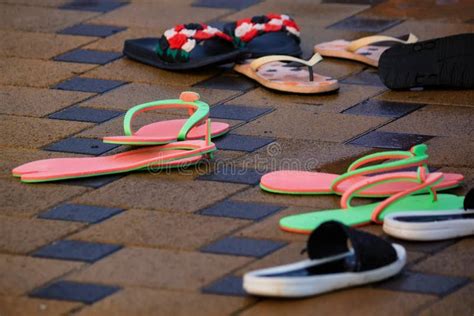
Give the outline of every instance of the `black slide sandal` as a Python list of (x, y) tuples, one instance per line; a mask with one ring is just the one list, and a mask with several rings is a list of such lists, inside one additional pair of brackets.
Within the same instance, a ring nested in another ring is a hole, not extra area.
[(329, 221), (324, 223), (312, 232), (308, 240), (306, 250), (310, 259), (290, 264), (248, 272), (244, 276), (243, 287), (250, 294), (265, 296), (286, 297), (303, 297), (320, 294), (348, 287), (360, 285), (382, 280), (398, 274), (406, 263), (406, 251), (402, 246), (390, 243), (376, 236), (347, 226), (335, 221)]
[(420, 87), (444, 87), (468, 89), (474, 88), (474, 33), (467, 33), (441, 38), (429, 40), (412, 44), (394, 46), (383, 53), (379, 62), (379, 75), (383, 83), (388, 87), (392, 89), (406, 89)]
[(170, 70), (187, 70), (200, 68), (205, 66), (222, 64), (234, 61), (240, 53), (234, 46), (230, 37), (219, 30), (204, 24), (193, 23), (189, 24), (181, 24), (164, 32), (162, 38), (149, 38), (131, 39), (125, 41), (123, 53), (128, 57), (137, 61), (160, 68)]

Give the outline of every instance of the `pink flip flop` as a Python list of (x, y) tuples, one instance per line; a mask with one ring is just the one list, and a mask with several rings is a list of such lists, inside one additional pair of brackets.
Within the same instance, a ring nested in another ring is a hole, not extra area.
[(331, 57), (340, 58), (358, 61), (374, 67), (378, 67), (380, 57), (386, 50), (390, 48), (392, 43), (408, 44), (417, 42), (417, 37), (410, 33), (407, 40), (403, 40), (393, 37), (381, 35), (377, 35), (365, 37), (353, 41), (339, 40), (333, 40), (335, 41), (321, 43), (314, 46), (314, 51), (325, 57)]
[[(209, 112), (209, 105), (199, 100), (199, 94), (192, 92), (182, 92), (179, 99), (174, 99), (151, 102), (135, 106), (127, 111), (124, 120), (124, 130), (125, 136), (111, 136), (102, 138), (105, 143), (109, 143), (127, 145), (157, 145), (166, 144), (175, 141), (202, 139), (206, 136), (206, 129), (203, 124), (208, 116)], [(134, 132), (131, 127), (133, 119), (140, 113), (157, 109), (173, 109), (187, 109), (190, 115), (189, 119), (179, 119), (156, 122), (145, 126)], [(213, 122), (211, 125), (211, 137), (217, 137), (229, 132), (229, 124), (220, 122)]]
[(194, 164), (200, 161), (204, 155), (210, 155), (217, 149), (207, 136), (205, 140), (182, 141), (160, 146), (153, 146), (125, 152), (110, 156), (98, 157), (74, 158), (60, 158), (40, 160), (24, 164), (12, 170), (12, 174), (17, 177), (21, 177), (21, 182), (41, 182), (63, 180), (67, 179), (88, 177), (126, 172), (148, 168), (155, 171), (160, 169), (169, 168), (183, 167)]
[[(410, 151), (392, 151), (373, 154), (359, 159), (350, 165), (347, 172), (341, 175), (328, 173), (301, 171), (285, 170), (272, 172), (265, 175), (261, 178), (260, 185), (262, 189), (273, 193), (288, 194), (314, 195), (321, 194), (342, 194), (350, 187), (362, 180), (369, 179), (367, 175), (400, 170), (404, 168), (416, 166), (423, 166), (428, 157), (426, 153), (427, 146), (423, 144), (414, 146)], [(401, 191), (409, 190), (414, 184), (407, 182), (388, 182), (377, 186), (365, 189), (363, 192), (358, 192), (358, 196), (369, 197), (381, 197), (390, 196)], [(447, 173), (443, 173), (443, 180), (434, 186), (436, 190), (446, 190), (460, 185), (464, 178), (462, 174)], [(374, 162), (391, 159), (393, 159), (377, 165), (363, 166)]]

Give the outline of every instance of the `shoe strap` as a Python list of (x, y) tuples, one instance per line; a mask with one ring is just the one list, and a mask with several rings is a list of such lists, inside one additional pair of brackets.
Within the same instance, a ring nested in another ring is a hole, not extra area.
[[(422, 166), (428, 158), (427, 152), (427, 145), (423, 144), (413, 146), (409, 151), (389, 151), (371, 154), (356, 160), (348, 167), (347, 172), (337, 177), (332, 183), (330, 188), (333, 192), (342, 193), (342, 191), (339, 187), (341, 183), (352, 178), (359, 176), (392, 171), (414, 166)], [(371, 164), (378, 161), (386, 161), (375, 165), (366, 166), (367, 164)]]
[(366, 179), (359, 181), (347, 189), (341, 197), (341, 207), (344, 209), (348, 209), (352, 208), (351, 201), (358, 193), (381, 184), (397, 182), (408, 182), (417, 183), (418, 185), (406, 190), (401, 191), (391, 196), (378, 204), (372, 213), (371, 218), (372, 221), (379, 224), (383, 222), (380, 216), (386, 208), (395, 202), (406, 196), (412, 195), (428, 188), (429, 189), (430, 197), (433, 201), (437, 200), (436, 190), (432, 187), (439, 183), (444, 178), (442, 173), (430, 173), (426, 167), (419, 167), (416, 174), (412, 172), (397, 172), (384, 174), (370, 177)]
[(307, 60), (308, 61), (291, 56), (283, 55), (273, 55), (261, 57), (254, 60), (250, 63), (250, 66), (253, 71), (257, 71), (261, 67), (266, 64), (273, 62), (285, 62), (283, 61), (293, 62), (307, 66), (309, 71), (310, 81), (314, 81), (313, 66), (318, 63), (323, 59), (320, 54), (316, 53), (312, 57), (311, 59)]
[(181, 108), (188, 109), (189, 118), (178, 133), (177, 140), (181, 141), (186, 139), (188, 132), (197, 125), (203, 124), (209, 113), (209, 106), (206, 102), (199, 101), (199, 94), (197, 93), (186, 91), (188, 92), (182, 92), (179, 99), (173, 99), (150, 102), (134, 106), (126, 112), (123, 125), (125, 136), (132, 136), (134, 133), (132, 129), (132, 123), (134, 119), (138, 114), (157, 109), (166, 109)]
[(383, 42), (395, 42), (399, 43), (406, 44), (414, 43), (418, 41), (418, 39), (414, 34), (410, 33), (408, 39), (406, 40), (402, 40), (398, 38), (389, 36), (381, 35), (377, 35), (365, 37), (353, 41), (348, 45), (346, 49), (351, 52), (354, 52), (361, 48), (365, 46), (368, 46), (372, 44)]

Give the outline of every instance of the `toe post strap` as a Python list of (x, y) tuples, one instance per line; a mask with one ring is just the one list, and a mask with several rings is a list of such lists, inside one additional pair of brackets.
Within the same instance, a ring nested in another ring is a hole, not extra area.
[(404, 40), (394, 37), (382, 35), (377, 35), (360, 38), (360, 39), (352, 41), (347, 48), (348, 51), (353, 52), (354, 52), (363, 47), (382, 42), (395, 42), (403, 44), (409, 44), (414, 43), (418, 41), (418, 39), (414, 34), (410, 33), (407, 40)]
[(315, 53), (310, 60), (306, 60), (300, 59), (292, 56), (282, 55), (274, 55), (266, 56), (253, 60), (250, 64), (250, 66), (253, 71), (257, 71), (261, 67), (266, 64), (273, 62), (292, 62), (300, 64), (308, 67), (310, 81), (314, 81), (313, 66), (323, 60), (323, 59), (319, 53)]
[(356, 272), (371, 270), (385, 266), (397, 260), (397, 253), (390, 243), (376, 236), (347, 226), (337, 221), (327, 221), (312, 232), (308, 240), (306, 250), (310, 259), (321, 259), (346, 253), (353, 252), (353, 256), (350, 261), (353, 271)]

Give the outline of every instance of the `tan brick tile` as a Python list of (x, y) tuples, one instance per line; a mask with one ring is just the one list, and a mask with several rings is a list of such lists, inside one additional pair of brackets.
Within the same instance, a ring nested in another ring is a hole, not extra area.
[(21, 117), (4, 115), (0, 115), (0, 134), (4, 136), (0, 141), (0, 146), (19, 147), (38, 148), (76, 133), (92, 124), (88, 123), (43, 119), (44, 118)]
[[(242, 166), (259, 170), (262, 174), (275, 170), (303, 170), (308, 171), (315, 170), (327, 172), (343, 173), (354, 160), (373, 151), (369, 148), (360, 147), (351, 145), (344, 145), (335, 143), (309, 140), (287, 139), (277, 139), (274, 143), (236, 160), (235, 163)], [(244, 126), (239, 129), (246, 129)]]
[(111, 51), (122, 52), (124, 47), (124, 40), (131, 39), (147, 37), (161, 37), (161, 32), (158, 32), (156, 28), (149, 28), (133, 27), (108, 37), (99, 40), (85, 46), (84, 48), (87, 49), (106, 51)]
[(310, 207), (314, 209), (329, 209), (338, 207), (339, 198), (334, 195), (321, 195), (316, 197), (314, 196), (296, 195), (276, 194), (267, 192), (262, 190), (258, 187), (250, 188), (233, 196), (232, 199), (244, 201), (260, 202), (265, 203), (273, 203), (282, 205), (299, 206)]
[(62, 221), (57, 221), (38, 219), (16, 218), (14, 217), (0, 216), (0, 224), (2, 228), (0, 232), (0, 251), (12, 253), (27, 253), (51, 242), (62, 238), (62, 237), (75, 231), (85, 224)]
[(1, 254), (0, 257), (0, 295), (10, 295), (14, 296), (23, 294), (29, 291), (82, 266), (82, 263), (38, 258), (2, 254)]
[(183, 252), (167, 250), (136, 248), (125, 248), (76, 273), (70, 275), (66, 278), (71, 280), (102, 283), (155, 288), (178, 289), (189, 291), (197, 290), (201, 287), (219, 278), (240, 266), (251, 260), (250, 258), (192, 252)]
[(422, 316), (447, 315), (470, 315), (474, 314), (474, 300), (472, 300), (472, 292), (474, 289), (474, 284), (472, 283), (447, 296), (425, 309), (418, 314)]
[(189, 86), (208, 78), (216, 74), (219, 71), (215, 69), (209, 69), (205, 71), (198, 71), (183, 73), (172, 72), (160, 69), (150, 66), (125, 58), (123, 58), (108, 64), (102, 67), (97, 68), (87, 73), (84, 77), (87, 77), (114, 80), (131, 81), (138, 83), (146, 83), (185, 86)]
[(87, 240), (108, 243), (113, 243), (136, 246), (154, 247), (180, 249), (197, 249), (216, 239), (233, 231), (249, 223), (249, 221), (225, 218), (204, 216), (195, 214), (185, 215), (173, 213), (141, 210), (130, 210), (99, 224), (90, 227), (72, 236), (71, 239)]
[(464, 137), (436, 137), (426, 142), (429, 148), (429, 161), (430, 165), (439, 166), (462, 167), (474, 167), (474, 141), (472, 138)]
[(50, 61), (26, 59), (14, 58), (2, 58), (0, 61), (0, 71), (2, 75), (0, 78), (0, 84), (5, 85), (15, 85), (37, 87), (47, 87), (69, 78), (75, 75), (96, 67), (95, 65), (91, 65), (74, 63), (66, 63)]
[(345, 290), (319, 296), (302, 300), (266, 300), (253, 306), (241, 314), (246, 316), (255, 315), (259, 315), (263, 316), (270, 315), (313, 315), (316, 310), (318, 314), (347, 315), (409, 315), (425, 304), (435, 301), (435, 297), (427, 295), (379, 290), (367, 288), (356, 288), (358, 289)]
[(394, 36), (398, 36), (411, 33), (415, 34), (420, 40), (425, 40), (464, 33), (474, 32), (474, 24), (456, 23), (446, 23), (442, 22), (428, 21), (407, 20), (402, 23), (383, 32), (385, 34)]
[(39, 32), (54, 32), (81, 22), (82, 21), (89, 19), (100, 14), (96, 12), (78, 11), (65, 10), (27, 6), (17, 6), (5, 4), (0, 4), (0, 29), (9, 29)]
[(189, 315), (216, 316), (227, 315), (250, 304), (253, 300), (249, 298), (228, 297), (219, 295), (214, 295), (191, 293), (135, 288), (127, 288), (119, 292), (81, 310), (77, 315), (84, 316), (111, 314), (118, 316), (139, 315), (164, 315), (185, 316)]
[(47, 316), (53, 316), (66, 314), (72, 310), (79, 308), (82, 304), (81, 303), (49, 300), (26, 297), (19, 297), (5, 296), (0, 298), (0, 312), (2, 316), (36, 315)]
[(250, 104), (254, 106), (299, 109), (303, 109), (314, 110), (320, 112), (327, 112), (338, 113), (359, 103), (382, 92), (385, 88), (371, 86), (340, 84), (340, 88), (338, 92), (324, 95), (313, 95), (309, 96), (286, 94), (277, 94), (269, 90), (262, 88), (256, 89), (234, 99), (229, 103), (238, 104)]
[(474, 126), (473, 122), (474, 114), (474, 108), (462, 107), (432, 106), (430, 105), (418, 110), (387, 125), (380, 129), (384, 131), (410, 133), (428, 135), (462, 137), (470, 138), (474, 137)]
[(282, 231), (279, 227), (279, 220), (286, 216), (300, 214), (314, 211), (314, 208), (309, 207), (305, 206), (298, 206), (296, 207), (291, 207), (277, 213), (261, 221), (259, 221), (239, 231), (236, 235), (246, 237), (261, 239), (283, 240), (288, 241), (305, 242), (309, 236), (303, 234), (299, 234)]
[(246, 185), (207, 181), (169, 181), (160, 179), (160, 174), (150, 174), (146, 177), (140, 177), (140, 182), (135, 178), (130, 178), (126, 177), (112, 183), (112, 184), (89, 193), (77, 199), (77, 202), (108, 206), (127, 208), (154, 209), (166, 211), (193, 212), (225, 198), (225, 197), (245, 188)]
[(389, 120), (386, 118), (350, 115), (335, 113), (321, 113), (314, 109), (307, 107), (298, 109), (295, 107), (291, 109), (287, 108), (282, 108), (247, 124), (235, 130), (237, 134), (261, 136), (267, 136), (292, 139), (307, 139), (337, 142), (342, 142), (375, 128)]
[[(158, 2), (133, 3), (105, 14), (90, 21), (91, 23), (116, 25), (132, 27), (144, 27), (156, 29), (156, 34), (160, 34), (167, 29), (171, 28), (178, 24), (194, 22), (205, 22), (212, 19), (219, 19), (217, 18), (230, 12), (229, 10), (194, 7), (190, 7), (184, 6), (181, 2), (163, 1)], [(158, 12), (165, 12), (167, 14), (157, 15)]]
[(41, 117), (83, 100), (94, 95), (92, 93), (46, 89), (6, 86), (0, 86), (1, 103), (0, 113), (6, 114)]
[(462, 240), (451, 246), (422, 261), (413, 267), (413, 270), (431, 273), (440, 274), (462, 276), (474, 278), (474, 268), (472, 264), (474, 257), (474, 238), (468, 238)]
[[(136, 105), (156, 100), (175, 99), (179, 98), (180, 93), (184, 91), (193, 91), (199, 93), (201, 101), (205, 102), (211, 105), (219, 103), (238, 95), (240, 92), (225, 90), (207, 89), (183, 86), (155, 85), (132, 83), (118, 88), (84, 102), (80, 105), (91, 107), (118, 110), (127, 110)], [(160, 113), (165, 111), (161, 109)], [(178, 113), (186, 113), (182, 111)]]
[(90, 190), (84, 187), (72, 186), (53, 184), (25, 184), (12, 177), (11, 179), (0, 179), (0, 201), (2, 201), (0, 208), (0, 215), (25, 216), (30, 216), (73, 197)]
[(426, 90), (422, 91), (388, 91), (380, 95), (377, 99), (389, 101), (393, 101), (415, 103), (427, 104), (455, 106), (463, 106), (474, 107), (472, 101), (474, 97), (474, 90)]
[(1, 149), (2, 163), (0, 166), (0, 177), (5, 178), (11, 179), (12, 175), (11, 171), (16, 167), (22, 164), (33, 161), (43, 159), (52, 158), (56, 158), (65, 157), (66, 154), (69, 157), (80, 157), (84, 155), (72, 154), (68, 154), (56, 152), (43, 151), (39, 150), (5, 147)]
[(17, 57), (37, 59), (49, 59), (55, 56), (73, 49), (95, 40), (93, 37), (77, 36), (55, 34), (26, 32), (8, 31), (0, 31), (0, 36), (2, 39), (2, 44), (0, 47), (0, 56), (5, 57)]

